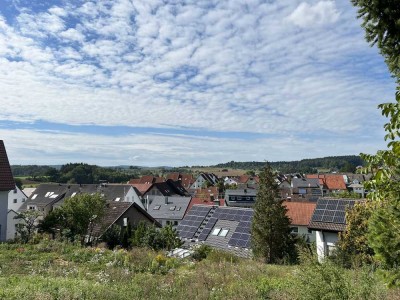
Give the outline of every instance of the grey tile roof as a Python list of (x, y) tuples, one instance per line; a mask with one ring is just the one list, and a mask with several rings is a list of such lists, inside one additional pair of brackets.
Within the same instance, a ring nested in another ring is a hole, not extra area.
[(3, 140), (0, 140), (0, 191), (9, 191), (14, 189), (15, 188), (15, 184), (12, 173), (8, 158), (4, 144)]
[(26, 210), (28, 205), (34, 205), (41, 208), (48, 206), (46, 205), (51, 205), (57, 202), (64, 197), (67, 190), (67, 186), (60, 184), (40, 184), (21, 207), (19, 210)]
[(162, 195), (167, 196), (172, 196), (176, 195), (183, 196), (189, 196), (189, 194), (185, 188), (182, 185), (180, 181), (174, 181), (170, 179), (168, 179), (168, 180), (164, 182), (154, 183), (152, 188), (150, 189), (156, 188), (160, 191)]
[(292, 187), (295, 188), (318, 188), (320, 187), (319, 183), (319, 179), (315, 178), (293, 178), (292, 181)]
[(159, 196), (155, 196), (149, 206), (148, 212), (153, 218), (158, 219), (182, 220), (190, 203), (191, 197)]

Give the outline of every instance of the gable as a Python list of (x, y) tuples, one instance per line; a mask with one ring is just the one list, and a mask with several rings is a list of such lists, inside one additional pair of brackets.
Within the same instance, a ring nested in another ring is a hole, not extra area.
[(9, 191), (14, 189), (15, 188), (15, 184), (12, 173), (11, 169), (7, 155), (3, 140), (0, 140), (0, 191)]

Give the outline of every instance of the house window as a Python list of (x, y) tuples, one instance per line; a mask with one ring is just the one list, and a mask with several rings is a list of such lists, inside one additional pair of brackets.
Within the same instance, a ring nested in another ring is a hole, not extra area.
[(177, 226), (178, 225), (178, 221), (174, 221), (174, 226)]
[(28, 210), (34, 210), (37, 208), (35, 206), (31, 205), (29, 205), (28, 208)]
[(13, 199), (13, 203), (17, 203), (17, 199)]
[(291, 227), (291, 233), (294, 234), (298, 234), (298, 227)]
[(123, 218), (123, 225), (124, 227), (128, 226), (128, 218)]
[(160, 209), (160, 205), (155, 205), (157, 206), (154, 206), (153, 210), (159, 210)]
[(308, 229), (308, 233), (311, 234), (312, 234), (312, 230), (310, 229)]
[(13, 191), (14, 195), (15, 194), (17, 193), (17, 189), (16, 187)]
[(25, 202), (27, 200), (24, 198), (22, 198), (22, 202)]

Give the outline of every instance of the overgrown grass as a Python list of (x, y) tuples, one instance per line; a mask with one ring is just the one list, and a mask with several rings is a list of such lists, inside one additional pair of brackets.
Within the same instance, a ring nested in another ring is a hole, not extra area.
[[(350, 297), (337, 298), (320, 288), (326, 297), (319, 297), (318, 282), (325, 273), (317, 270), (317, 265), (287, 266), (266, 265), (260, 262), (241, 259), (222, 252), (212, 251), (207, 258), (200, 261), (168, 258), (161, 252), (155, 252), (147, 249), (119, 250), (112, 251), (98, 248), (81, 248), (80, 246), (48, 240), (44, 240), (35, 245), (0, 244), (0, 299), (113, 299), (230, 299), (375, 299), (362, 297), (360, 293), (346, 293)], [(362, 276), (353, 281), (346, 290), (367, 291), (367, 295), (378, 295), (382, 299), (397, 299), (398, 291), (387, 292), (383, 285), (373, 275), (367, 280)], [(356, 271), (347, 271), (345, 280), (358, 276)], [(307, 298), (307, 293), (303, 292), (308, 286), (308, 293), (318, 296)], [(340, 287), (343, 282), (341, 276), (336, 283)], [(373, 292), (368, 294), (367, 286)], [(326, 280), (320, 283), (326, 286)]]

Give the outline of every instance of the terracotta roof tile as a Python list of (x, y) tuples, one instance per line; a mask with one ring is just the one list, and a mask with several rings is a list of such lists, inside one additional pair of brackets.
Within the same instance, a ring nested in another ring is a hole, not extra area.
[(7, 191), (12, 190), (15, 188), (15, 184), (11, 170), (3, 140), (0, 140), (0, 191)]
[[(187, 212), (191, 209), (192, 206), (197, 205), (208, 205), (213, 206), (211, 205), (216, 205), (216, 202), (214, 201), (209, 201), (208, 199), (200, 198), (192, 198), (190, 202), (188, 207)], [(225, 202), (224, 199), (219, 199), (219, 206), (225, 206)]]
[(344, 180), (343, 175), (337, 174), (310, 174), (305, 176), (308, 178), (319, 178), (320, 184), (323, 184), (327, 189), (332, 190), (346, 190), (346, 185)]
[(307, 226), (310, 222), (314, 211), (316, 206), (316, 203), (308, 202), (290, 202), (286, 201), (282, 203), (287, 207), (288, 211), (287, 210), (287, 215), (291, 220), (291, 224), (294, 225)]

